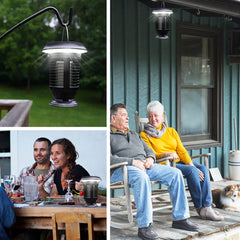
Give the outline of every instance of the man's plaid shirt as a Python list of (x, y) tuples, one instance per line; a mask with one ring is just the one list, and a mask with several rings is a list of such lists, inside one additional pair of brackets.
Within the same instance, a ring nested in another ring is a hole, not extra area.
[[(56, 169), (53, 163), (51, 162), (49, 163), (51, 164), (49, 170), (45, 176), (44, 174), (44, 180), (45, 182), (43, 186), (45, 191), (50, 194), (54, 183), (54, 173)], [(38, 163), (34, 163), (33, 165), (22, 169), (20, 175), (21, 180), (23, 176), (34, 176), (34, 171), (32, 171), (36, 168), (37, 164)]]

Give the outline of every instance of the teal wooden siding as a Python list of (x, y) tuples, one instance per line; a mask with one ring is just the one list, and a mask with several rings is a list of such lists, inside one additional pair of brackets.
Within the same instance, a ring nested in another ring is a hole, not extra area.
[(111, 0), (111, 82), (110, 93), (111, 99), (110, 104), (122, 102), (127, 105), (130, 121), (130, 128), (135, 130), (134, 111), (139, 111), (140, 116), (146, 117), (146, 107), (149, 101), (154, 100), (158, 100), (164, 104), (168, 117), (169, 126), (176, 128), (177, 112), (176, 85), (176, 76), (177, 72), (176, 59), (177, 42), (176, 38), (177, 34), (177, 21), (209, 26), (219, 28), (223, 30), (223, 44), (222, 48), (223, 54), (223, 80), (222, 84), (223, 92), (223, 147), (196, 149), (188, 152), (192, 155), (208, 152), (212, 153), (210, 167), (218, 167), (224, 177), (228, 177), (228, 161), (229, 151), (235, 148), (233, 122), (233, 118), (237, 118), (238, 140), (239, 144), (240, 128), (240, 118), (239, 114), (240, 100), (239, 94), (240, 90), (240, 71), (239, 64), (230, 64), (228, 59), (230, 35), (229, 30), (237, 25), (231, 22), (225, 22), (223, 17), (197, 17), (181, 9), (172, 9), (174, 12), (171, 19), (171, 29), (168, 40), (160, 40), (156, 39), (155, 26), (151, 17), (152, 9), (137, 0)]

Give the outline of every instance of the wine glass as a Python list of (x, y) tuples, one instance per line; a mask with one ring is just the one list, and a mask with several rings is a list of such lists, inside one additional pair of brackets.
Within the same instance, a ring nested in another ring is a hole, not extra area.
[(13, 191), (15, 195), (17, 192), (21, 192), (20, 188), (21, 190), (21, 178), (19, 177), (15, 177), (15, 178), (12, 184), (13, 188)]
[(13, 189), (13, 183), (15, 179), (15, 176), (13, 175), (5, 175), (4, 178), (4, 185), (6, 189), (7, 189), (9, 193), (12, 193), (13, 192), (12, 187)]
[(65, 202), (70, 202), (74, 200), (72, 200), (73, 194), (71, 193), (70, 186), (70, 182), (73, 180), (63, 180), (66, 181), (68, 184), (67, 193), (65, 195)]

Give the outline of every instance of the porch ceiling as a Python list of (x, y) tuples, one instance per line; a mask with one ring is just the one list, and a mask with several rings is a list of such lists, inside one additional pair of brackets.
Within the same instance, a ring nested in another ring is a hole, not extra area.
[[(166, 7), (173, 8), (181, 8), (194, 14), (197, 14), (198, 10), (200, 10), (200, 15), (197, 16), (215, 16), (217, 15), (231, 17), (233, 21), (240, 23), (240, 0), (190, 0), (192, 1), (186, 0), (164, 0)], [(152, 8), (157, 8), (161, 7), (162, 0), (138, 0), (141, 2)]]

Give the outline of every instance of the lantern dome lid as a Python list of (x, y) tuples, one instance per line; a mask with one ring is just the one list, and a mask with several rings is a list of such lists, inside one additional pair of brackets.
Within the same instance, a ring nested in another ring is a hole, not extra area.
[(100, 182), (101, 180), (101, 178), (96, 176), (85, 176), (87, 177), (82, 177), (81, 180), (83, 183), (86, 182)]
[(63, 41), (59, 42), (52, 42), (45, 45), (42, 51), (42, 52), (50, 54), (53, 53), (73, 53), (82, 54), (87, 52), (87, 50), (85, 46), (82, 43), (69, 41)]
[(159, 15), (163, 15), (163, 16), (167, 15), (171, 15), (173, 12), (173, 11), (169, 9), (161, 8), (162, 9), (157, 9), (152, 11), (153, 14), (158, 16)]

